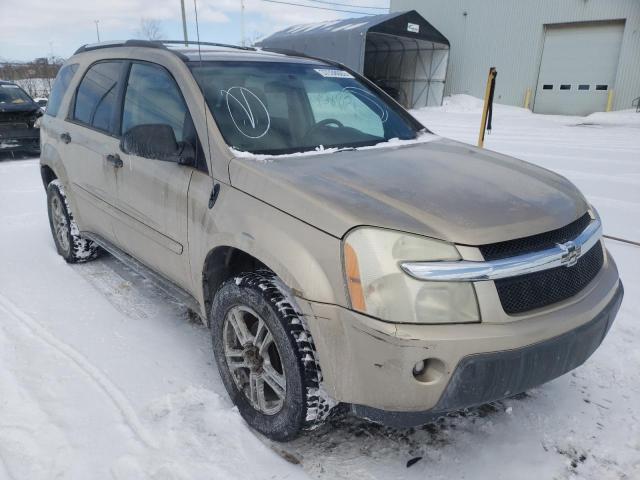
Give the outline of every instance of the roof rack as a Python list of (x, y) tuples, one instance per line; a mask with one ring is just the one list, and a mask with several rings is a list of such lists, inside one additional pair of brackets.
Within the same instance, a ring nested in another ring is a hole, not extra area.
[(187, 47), (193, 45), (223, 47), (236, 49), (250, 51), (256, 51), (256, 48), (252, 47), (234, 45), (221, 43), (211, 42), (191, 41), (189, 40), (185, 42), (184, 40), (158, 40), (158, 42), (164, 45), (181, 45)]
[(168, 49), (161, 42), (144, 40), (130, 39), (131, 40), (119, 41), (110, 41), (83, 45), (73, 53), (76, 54), (100, 49), (118, 47), (143, 47), (161, 49)]
[(74, 55), (85, 52), (90, 51), (107, 48), (122, 47), (142, 47), (169, 50), (183, 57), (180, 53), (168, 48), (167, 45), (181, 45), (187, 47), (192, 45), (199, 46), (210, 46), (231, 48), (248, 51), (256, 51), (254, 47), (237, 46), (228, 44), (209, 42), (188, 41), (180, 40), (147, 40), (132, 39), (123, 41), (112, 41), (83, 45), (74, 52)]

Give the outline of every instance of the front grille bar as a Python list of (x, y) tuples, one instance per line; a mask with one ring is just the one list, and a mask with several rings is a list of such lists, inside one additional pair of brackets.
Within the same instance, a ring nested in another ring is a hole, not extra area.
[(546, 249), (506, 258), (488, 261), (471, 261), (467, 260), (453, 261), (419, 262), (402, 262), (400, 266), (404, 272), (419, 280), (432, 281), (460, 282), (465, 281), (471, 282), (503, 279), (546, 270), (563, 266), (572, 266), (593, 247), (598, 243), (602, 235), (602, 228), (600, 220), (597, 216), (574, 240)]

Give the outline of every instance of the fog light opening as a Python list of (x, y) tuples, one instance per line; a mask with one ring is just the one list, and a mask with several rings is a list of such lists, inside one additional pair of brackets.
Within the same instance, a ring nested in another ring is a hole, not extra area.
[(412, 373), (415, 379), (420, 382), (428, 384), (437, 382), (443, 375), (445, 371), (445, 365), (441, 360), (434, 358), (430, 358), (428, 359), (420, 360), (414, 365)]

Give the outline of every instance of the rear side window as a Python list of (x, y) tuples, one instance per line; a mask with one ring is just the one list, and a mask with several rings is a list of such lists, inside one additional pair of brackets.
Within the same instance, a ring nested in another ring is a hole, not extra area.
[(91, 126), (99, 130), (111, 133), (114, 128), (114, 113), (116, 109), (117, 100), (118, 82), (121, 71), (122, 62), (116, 61), (114, 62), (103, 62), (96, 64), (89, 69), (78, 87), (74, 112), (74, 120)]
[(55, 116), (57, 115), (62, 99), (64, 96), (74, 75), (78, 68), (78, 64), (71, 64), (63, 67), (58, 73), (54, 81), (49, 98), (47, 107), (45, 113), (46, 115)]

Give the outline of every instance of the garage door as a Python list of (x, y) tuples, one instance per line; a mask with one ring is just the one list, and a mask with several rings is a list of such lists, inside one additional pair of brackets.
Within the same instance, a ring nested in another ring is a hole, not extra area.
[(604, 111), (606, 107), (608, 92), (614, 85), (624, 25), (623, 21), (612, 23), (598, 23), (576, 24), (546, 27), (544, 47), (534, 105), (534, 111), (538, 113), (579, 115), (586, 115), (598, 111)]

